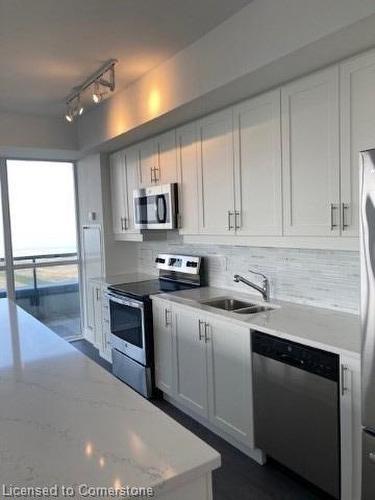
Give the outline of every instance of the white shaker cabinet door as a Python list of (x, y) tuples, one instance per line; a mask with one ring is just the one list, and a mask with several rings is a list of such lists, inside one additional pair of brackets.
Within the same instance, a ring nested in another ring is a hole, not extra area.
[(200, 232), (208, 234), (234, 234), (234, 179), (233, 144), (233, 117), (232, 108), (207, 116), (199, 122), (200, 144), (199, 202), (200, 210)]
[(375, 147), (375, 100), (374, 96), (375, 82), (375, 51), (354, 58), (342, 64), (340, 85), (341, 93), (341, 216), (342, 236), (357, 237), (359, 232), (359, 152), (368, 149)]
[(284, 206), (284, 230), (286, 235), (313, 236), (340, 236), (339, 158), (339, 121), (338, 70), (336, 66), (293, 82), (282, 88), (282, 131)]
[(172, 337), (173, 333), (172, 328), (173, 328), (172, 307), (171, 303), (167, 302), (154, 300), (152, 305), (153, 311), (154, 339), (155, 369), (155, 379), (156, 385), (160, 390), (169, 395), (172, 395), (174, 386), (173, 379), (173, 366), (174, 362), (173, 343)]
[(145, 187), (155, 185), (158, 163), (157, 155), (155, 149), (155, 142), (153, 138), (142, 142), (143, 143), (138, 144), (139, 158), (139, 170), (140, 186)]
[(236, 211), (235, 218), (237, 234), (242, 235), (269, 236), (282, 234), (282, 199), (281, 176), (281, 142), (280, 129), (281, 123), (280, 100), (280, 89), (244, 102), (234, 108), (236, 193)]
[(180, 234), (197, 234), (199, 225), (198, 212), (198, 147), (197, 124), (194, 122), (177, 129), (177, 139), (178, 179), (179, 187), (179, 218)]
[(234, 325), (229, 322), (208, 319), (205, 325), (206, 333), (208, 369), (209, 417), (211, 422), (237, 440), (253, 448), (253, 419), (252, 396), (252, 376), (250, 338), (250, 329)]
[(163, 134), (159, 135), (156, 139), (158, 159), (157, 170), (155, 173), (156, 182), (159, 184), (168, 184), (177, 182), (177, 161), (176, 138), (176, 134), (175, 130), (171, 130)]
[(119, 151), (119, 152), (111, 154), (110, 159), (110, 171), (111, 193), (112, 215), (113, 233), (118, 234), (123, 233), (125, 229), (125, 220), (127, 209), (126, 175), (125, 168), (125, 155), (124, 151)]
[(126, 184), (127, 202), (126, 219), (125, 223), (126, 227), (126, 232), (135, 233), (133, 232), (139, 233), (140, 231), (134, 227), (134, 205), (133, 198), (134, 190), (139, 188), (139, 151), (137, 147), (132, 147), (127, 149), (125, 153), (126, 165)]
[(176, 399), (186, 407), (203, 417), (207, 417), (208, 413), (207, 402), (207, 376), (206, 349), (203, 332), (203, 324), (201, 323), (195, 310), (191, 310), (180, 308), (174, 306), (176, 354), (177, 377), (176, 378)]

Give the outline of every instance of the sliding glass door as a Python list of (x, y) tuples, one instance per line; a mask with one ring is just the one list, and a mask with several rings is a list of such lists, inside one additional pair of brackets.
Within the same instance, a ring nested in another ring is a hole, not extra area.
[(75, 191), (74, 164), (66, 162), (29, 161), (22, 160), (7, 160), (6, 164), (10, 235), (12, 252), (12, 265), (7, 267), (14, 279), (15, 300), (18, 304), (65, 339), (75, 338), (81, 335), (77, 229)]

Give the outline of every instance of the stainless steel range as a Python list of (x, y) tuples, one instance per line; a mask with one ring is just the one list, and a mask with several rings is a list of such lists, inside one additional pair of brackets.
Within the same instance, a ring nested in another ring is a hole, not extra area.
[(202, 261), (200, 257), (183, 255), (159, 254), (156, 259), (156, 266), (159, 270), (159, 278), (132, 283), (126, 283), (109, 287), (106, 295), (109, 301), (113, 373), (144, 396), (150, 399), (154, 394), (154, 363), (153, 340), (152, 307), (151, 295), (176, 291), (202, 286)]

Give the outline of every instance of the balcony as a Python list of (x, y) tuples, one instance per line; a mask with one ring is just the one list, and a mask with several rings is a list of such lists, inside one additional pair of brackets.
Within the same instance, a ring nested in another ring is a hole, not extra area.
[[(78, 275), (78, 260), (77, 253), (59, 253), (57, 254), (31, 255), (19, 256), (14, 258), (14, 275), (17, 304), (27, 311), (63, 338), (70, 339), (81, 335), (80, 314), (79, 280)], [(5, 284), (5, 260), (0, 258), (0, 297), (6, 297)]]

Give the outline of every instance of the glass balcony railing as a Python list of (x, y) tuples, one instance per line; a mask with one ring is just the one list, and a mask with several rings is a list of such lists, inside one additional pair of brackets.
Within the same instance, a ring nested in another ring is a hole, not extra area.
[[(14, 258), (14, 275), (17, 304), (26, 310), (61, 336), (65, 338), (73, 338), (81, 334), (78, 260), (77, 253), (59, 253), (53, 254), (18, 256)], [(5, 273), (4, 260), (0, 258), (0, 297), (5, 295)]]

